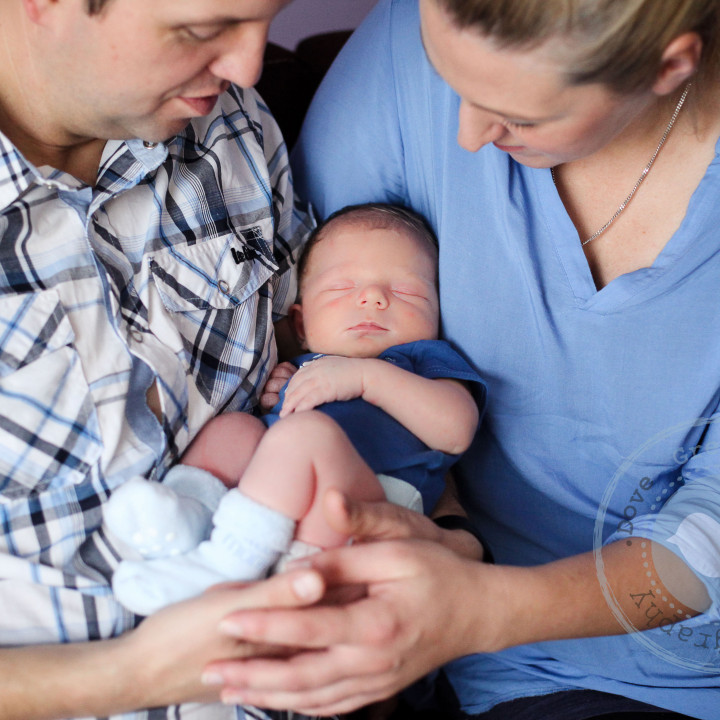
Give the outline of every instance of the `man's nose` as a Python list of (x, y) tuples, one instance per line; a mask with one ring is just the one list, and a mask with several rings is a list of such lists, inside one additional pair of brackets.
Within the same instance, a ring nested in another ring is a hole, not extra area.
[(264, 20), (241, 22), (224, 39), (224, 45), (217, 57), (209, 66), (210, 72), (217, 77), (231, 82), (244, 88), (253, 87), (259, 79), (262, 71), (264, 53), (270, 22)]

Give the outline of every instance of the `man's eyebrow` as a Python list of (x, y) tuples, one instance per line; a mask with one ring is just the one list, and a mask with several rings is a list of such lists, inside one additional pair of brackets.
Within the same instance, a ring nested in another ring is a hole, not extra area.
[(242, 22), (244, 18), (223, 15), (209, 18), (205, 17), (201, 18), (195, 18), (189, 17), (175, 23), (174, 23), (176, 27), (195, 26), (230, 26)]

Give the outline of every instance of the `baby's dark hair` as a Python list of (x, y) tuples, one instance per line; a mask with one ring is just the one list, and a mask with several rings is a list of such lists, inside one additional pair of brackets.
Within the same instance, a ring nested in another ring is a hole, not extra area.
[(346, 206), (333, 213), (310, 234), (298, 263), (298, 284), (301, 289), (313, 248), (335, 227), (341, 224), (357, 224), (369, 229), (394, 229), (407, 232), (426, 245), (436, 264), (438, 255), (438, 241), (432, 228), (422, 215), (404, 206), (384, 203), (365, 203)]

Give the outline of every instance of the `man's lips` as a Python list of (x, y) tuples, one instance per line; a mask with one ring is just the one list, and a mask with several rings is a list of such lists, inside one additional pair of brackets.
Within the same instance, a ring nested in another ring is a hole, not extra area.
[(216, 94), (198, 97), (180, 97), (193, 110), (195, 114), (203, 116), (208, 114), (213, 110), (218, 99), (218, 95)]

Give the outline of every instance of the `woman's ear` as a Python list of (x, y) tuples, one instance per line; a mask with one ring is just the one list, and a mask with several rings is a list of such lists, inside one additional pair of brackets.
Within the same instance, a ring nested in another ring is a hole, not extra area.
[(662, 56), (660, 70), (653, 85), (653, 91), (659, 95), (666, 95), (672, 93), (691, 79), (699, 67), (703, 45), (701, 37), (695, 32), (687, 32), (677, 37), (669, 43)]
[(305, 341), (305, 336), (303, 316), (302, 306), (299, 302), (295, 304), (291, 305), (288, 311), (288, 315), (291, 325), (296, 336), (303, 349), (307, 349)]

